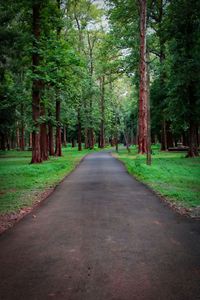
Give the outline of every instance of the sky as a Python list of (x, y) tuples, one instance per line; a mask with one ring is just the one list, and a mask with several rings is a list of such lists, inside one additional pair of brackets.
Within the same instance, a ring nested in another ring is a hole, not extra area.
[(103, 8), (105, 5), (105, 1), (103, 0), (94, 0), (92, 1), (100, 7)]

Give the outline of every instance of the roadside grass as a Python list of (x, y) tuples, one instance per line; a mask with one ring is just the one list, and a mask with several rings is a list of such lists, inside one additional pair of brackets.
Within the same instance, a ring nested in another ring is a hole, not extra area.
[(136, 148), (131, 148), (131, 152), (129, 155), (125, 149), (119, 151), (116, 155), (125, 165), (129, 173), (135, 176), (139, 180), (150, 186), (155, 191), (178, 205), (188, 208), (192, 208), (200, 206), (200, 158), (185, 158), (185, 153), (181, 152), (160, 152), (157, 147), (153, 147), (152, 164), (151, 166), (146, 165), (146, 156), (137, 154)]
[(21, 152), (12, 150), (0, 153), (0, 214), (16, 212), (25, 207), (31, 206), (38, 198), (41, 193), (48, 189), (55, 187), (66, 175), (70, 173), (85, 155), (92, 152), (91, 150), (84, 150), (80, 152), (75, 148), (68, 147), (63, 149), (63, 157), (52, 157), (47, 161), (40, 164), (30, 164), (31, 156), (31, 151), (25, 151)]

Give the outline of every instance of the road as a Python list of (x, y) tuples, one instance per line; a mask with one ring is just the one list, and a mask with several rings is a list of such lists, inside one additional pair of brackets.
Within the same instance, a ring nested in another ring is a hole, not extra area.
[(122, 164), (108, 153), (102, 152), (88, 155), (73, 173), (66, 178), (43, 204), (0, 237), (0, 300), (44, 300), (48, 299), (85, 300), (194, 300), (200, 299), (200, 223), (178, 216), (163, 203), (146, 187), (137, 181), (128, 174)]

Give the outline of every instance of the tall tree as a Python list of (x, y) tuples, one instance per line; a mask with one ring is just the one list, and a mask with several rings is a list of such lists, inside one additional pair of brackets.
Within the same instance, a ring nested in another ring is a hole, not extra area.
[[(62, 148), (61, 131), (61, 122), (60, 118), (61, 110), (61, 106), (60, 93), (59, 89), (57, 89), (56, 94), (56, 137), (55, 154), (57, 156), (62, 156)], [(59, 22), (58, 24), (57, 29), (57, 35), (58, 41), (60, 38), (61, 30), (61, 26)], [(57, 0), (57, 4), (60, 17), (61, 15), (61, 0)]]
[(41, 33), (41, 3), (38, 1), (33, 1), (32, 9), (33, 33), (33, 49), (32, 60), (33, 72), (34, 76), (32, 86), (32, 119), (33, 117), (34, 128), (32, 134), (32, 159), (31, 163), (40, 163), (42, 160), (41, 156), (40, 141), (39, 123), (40, 111), (41, 88), (41, 81), (37, 76), (38, 72), (37, 68), (39, 67), (40, 63), (39, 45)]
[[(182, 1), (178, 0), (176, 1), (171, 1), (169, 8), (169, 23), (168, 27), (169, 39), (169, 48), (171, 57), (169, 87), (169, 107), (170, 113), (176, 120), (176, 122), (183, 124), (184, 122), (188, 129), (189, 139), (189, 150), (187, 156), (192, 157), (198, 156), (198, 128), (200, 121), (200, 102), (199, 98), (200, 92), (200, 66), (199, 62), (200, 42), (199, 36), (200, 24), (200, 5), (199, 1), (193, 0), (192, 1), (186, 0)], [(176, 110), (173, 109), (176, 104)]]
[(148, 95), (148, 91), (147, 84), (148, 86), (147, 65), (147, 49), (146, 42), (147, 20), (147, 4), (146, 0), (141, 0), (139, 1), (140, 11), (140, 81), (139, 102), (139, 108), (138, 127), (139, 131), (138, 138), (138, 152), (142, 154), (147, 153), (147, 138), (148, 134), (147, 129), (147, 107)]

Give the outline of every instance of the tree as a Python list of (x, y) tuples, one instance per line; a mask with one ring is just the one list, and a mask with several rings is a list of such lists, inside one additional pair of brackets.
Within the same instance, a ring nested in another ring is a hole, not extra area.
[(39, 49), (38, 46), (40, 41), (41, 31), (41, 4), (38, 2), (33, 2), (32, 8), (33, 34), (33, 52), (32, 56), (33, 74), (36, 76), (33, 78), (32, 89), (32, 115), (33, 119), (34, 127), (32, 134), (32, 159), (31, 163), (40, 163), (42, 160), (41, 156), (40, 139), (39, 127), (40, 107), (41, 91), (42, 87), (41, 80), (37, 78), (38, 70), (37, 72), (37, 67), (39, 67), (40, 61)]
[[(200, 76), (199, 78), (200, 70), (199, 58), (200, 44), (199, 34), (200, 22), (200, 6), (199, 1), (190, 1), (186, 0), (182, 1), (171, 1), (168, 17), (169, 17), (168, 32), (169, 49), (171, 61), (170, 62), (170, 70), (169, 74), (170, 78), (168, 87), (169, 89), (168, 95), (170, 100), (169, 111), (172, 117), (183, 126), (184, 122), (187, 127), (189, 135), (189, 148), (187, 156), (192, 157), (198, 156), (198, 130), (200, 118), (200, 109), (199, 111), (200, 103), (199, 99), (200, 91)], [(173, 108), (176, 107), (176, 112)]]
[(148, 134), (147, 129), (147, 113), (148, 89), (147, 84), (148, 86), (147, 63), (147, 49), (146, 42), (147, 20), (147, 5), (146, 0), (141, 0), (139, 1), (140, 11), (140, 81), (139, 102), (139, 106), (138, 127), (139, 131), (138, 138), (138, 152), (141, 154), (147, 153), (147, 138)]

